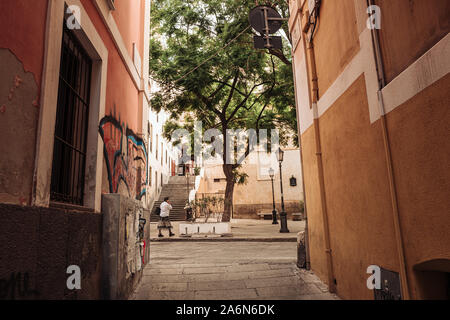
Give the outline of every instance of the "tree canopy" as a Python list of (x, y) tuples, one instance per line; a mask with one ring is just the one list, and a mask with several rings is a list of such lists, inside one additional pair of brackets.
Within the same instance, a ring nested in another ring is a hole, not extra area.
[[(253, 33), (248, 21), (249, 11), (258, 3), (248, 0), (186, 0), (159, 0), (152, 3), (152, 28), (150, 52), (150, 76), (157, 83), (161, 90), (152, 97), (152, 107), (156, 110), (164, 109), (170, 112), (172, 121), (167, 122), (164, 135), (169, 139), (172, 132), (181, 126), (192, 127), (192, 119), (203, 120), (203, 130), (215, 128), (221, 131), (224, 137), (227, 129), (267, 129), (278, 128), (280, 132), (280, 142), (286, 144), (290, 138), (294, 137), (294, 144), (297, 144), (297, 127), (289, 41), (285, 39), (284, 50), (256, 50), (253, 46)], [(227, 180), (226, 198), (232, 201), (233, 187), (239, 174), (236, 170), (240, 164), (226, 164), (224, 159), (223, 169)], [(288, 9), (286, 3), (282, 2), (275, 6), (285, 17)], [(230, 204), (225, 203), (224, 219), (229, 218)], [(227, 146), (224, 138), (224, 151), (227, 152)], [(287, 30), (286, 24), (282, 29)], [(183, 116), (186, 121), (181, 122)]]

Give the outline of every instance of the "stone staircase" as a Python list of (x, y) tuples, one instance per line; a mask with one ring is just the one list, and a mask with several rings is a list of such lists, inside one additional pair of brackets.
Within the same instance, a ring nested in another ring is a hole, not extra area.
[[(156, 208), (160, 206), (163, 201), (165, 197), (170, 197), (170, 201), (173, 208), (170, 213), (170, 221), (186, 221), (186, 216), (184, 208), (188, 199), (188, 189), (187, 178), (184, 176), (175, 176), (169, 178), (168, 184), (164, 185), (158, 200), (154, 204), (151, 213), (151, 222), (155, 222), (159, 221), (159, 216), (154, 213)], [(195, 181), (195, 177), (189, 177), (189, 187), (191, 191), (194, 187)]]

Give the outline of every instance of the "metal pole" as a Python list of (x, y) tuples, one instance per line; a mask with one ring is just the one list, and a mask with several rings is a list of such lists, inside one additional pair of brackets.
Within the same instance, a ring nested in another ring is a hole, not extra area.
[(264, 13), (265, 29), (264, 27), (265, 33), (264, 37), (266, 40), (266, 44), (267, 48), (268, 48), (272, 47), (270, 43), (270, 33), (269, 35), (270, 30), (268, 22), (267, 8), (265, 8), (263, 9)]
[(280, 233), (289, 233), (289, 231), (287, 227), (287, 215), (285, 211), (284, 200), (283, 190), (282, 173), (282, 165), (280, 160), (279, 164), (280, 172), (280, 180), (281, 196), (281, 200), (282, 210), (280, 214), (280, 218), (281, 224)]
[(273, 203), (273, 209), (272, 214), (273, 220), (272, 224), (278, 224), (277, 217), (277, 213), (275, 205), (274, 187), (274, 180), (272, 176), (271, 178), (272, 187)]

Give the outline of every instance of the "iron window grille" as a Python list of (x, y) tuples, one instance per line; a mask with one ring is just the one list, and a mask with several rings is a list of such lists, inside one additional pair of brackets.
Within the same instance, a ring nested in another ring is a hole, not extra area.
[(55, 128), (51, 188), (50, 200), (78, 205), (83, 205), (87, 140), (87, 136), (92, 66), (92, 61), (72, 31), (64, 25), (62, 44), (57, 108)]

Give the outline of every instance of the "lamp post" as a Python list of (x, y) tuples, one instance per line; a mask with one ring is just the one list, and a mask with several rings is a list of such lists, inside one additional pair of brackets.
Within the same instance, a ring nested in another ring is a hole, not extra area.
[(272, 212), (273, 220), (272, 224), (278, 224), (277, 217), (277, 212), (275, 206), (274, 188), (274, 170), (275, 169), (271, 168), (269, 170), (269, 175), (271, 179), (272, 187), (273, 205), (273, 210)]
[(280, 214), (280, 218), (281, 224), (280, 233), (289, 233), (289, 231), (287, 227), (287, 215), (285, 211), (284, 200), (283, 190), (282, 173), (282, 164), (284, 156), (284, 151), (282, 151), (280, 147), (276, 153), (277, 159), (279, 163), (280, 175), (281, 200), (282, 210)]
[(190, 187), (190, 183), (189, 178), (190, 174), (189, 170), (186, 170), (186, 174), (187, 186), (187, 192), (188, 200), (189, 202)]

